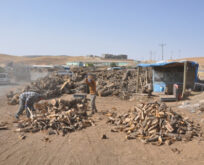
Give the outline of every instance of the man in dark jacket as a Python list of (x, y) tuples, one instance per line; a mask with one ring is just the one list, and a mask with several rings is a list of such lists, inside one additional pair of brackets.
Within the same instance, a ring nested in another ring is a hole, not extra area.
[(18, 120), (19, 118), (19, 117), (23, 112), (26, 108), (26, 114), (29, 119), (30, 116), (30, 112), (28, 111), (28, 107), (30, 111), (35, 111), (34, 107), (34, 103), (38, 102), (39, 101), (43, 98), (43, 96), (35, 92), (25, 92), (21, 94), (19, 98), (19, 108), (17, 114), (15, 116)]

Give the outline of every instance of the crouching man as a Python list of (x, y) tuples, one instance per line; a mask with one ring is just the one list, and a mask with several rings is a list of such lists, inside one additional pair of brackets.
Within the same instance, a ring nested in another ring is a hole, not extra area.
[(35, 92), (25, 92), (21, 94), (19, 98), (19, 108), (17, 114), (15, 115), (16, 119), (19, 119), (19, 116), (24, 112), (22, 111), (26, 110), (26, 114), (29, 119), (30, 116), (30, 112), (28, 111), (28, 107), (30, 111), (35, 111), (34, 107), (34, 103), (35, 103), (41, 100), (42, 98), (43, 100), (43, 96)]
[(148, 97), (152, 96), (153, 88), (153, 87), (152, 83), (149, 83), (145, 85), (142, 90), (143, 93), (148, 93)]
[(96, 99), (96, 83), (92, 75), (88, 75), (88, 77), (86, 79), (86, 83), (89, 87), (90, 96), (91, 102), (91, 107), (92, 113), (93, 115), (96, 111), (97, 112), (95, 101)]

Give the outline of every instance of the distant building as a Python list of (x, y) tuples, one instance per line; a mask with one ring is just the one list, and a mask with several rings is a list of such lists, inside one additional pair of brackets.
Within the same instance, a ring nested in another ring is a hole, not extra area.
[(74, 61), (76, 62), (67, 62), (66, 65), (70, 67), (83, 67), (84, 65), (84, 63), (79, 61)]
[(76, 62), (67, 62), (66, 65), (70, 67), (76, 67), (91, 66), (109, 66), (107, 67), (111, 66), (112, 62), (113, 63), (117, 66), (127, 66), (131, 63), (129, 62), (125, 62), (121, 61), (119, 62), (115, 61), (117, 62), (111, 61), (113, 62), (103, 61), (92, 61), (80, 62), (74, 61)]
[(93, 58), (98, 58), (100, 56), (90, 54), (85, 56)]
[(104, 54), (103, 53), (102, 58), (107, 59), (120, 59), (127, 60), (128, 59), (128, 55), (122, 54), (118, 55), (108, 54)]

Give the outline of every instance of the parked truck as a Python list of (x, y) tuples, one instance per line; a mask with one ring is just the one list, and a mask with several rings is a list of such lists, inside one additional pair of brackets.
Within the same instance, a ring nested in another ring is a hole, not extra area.
[(6, 73), (0, 73), (0, 85), (6, 85), (10, 84), (10, 79), (9, 81), (8, 74)]

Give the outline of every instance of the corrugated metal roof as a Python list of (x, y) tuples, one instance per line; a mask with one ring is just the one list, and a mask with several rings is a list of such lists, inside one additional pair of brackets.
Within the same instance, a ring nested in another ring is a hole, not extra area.
[[(171, 62), (162, 62), (164, 61), (161, 62), (149, 64), (146, 64), (142, 63), (137, 65), (137, 66), (142, 67), (155, 67), (164, 66), (176, 64), (183, 64), (181, 63), (185, 64), (183, 63), (187, 61)], [(198, 68), (199, 64), (196, 62), (192, 61), (188, 61), (186, 62), (191, 63), (193, 65), (197, 65)]]

